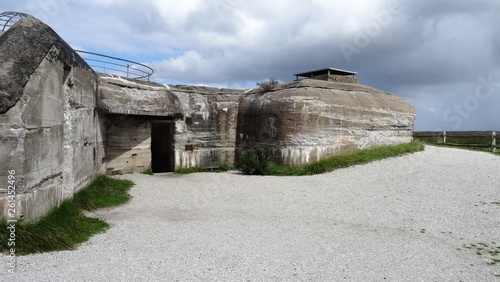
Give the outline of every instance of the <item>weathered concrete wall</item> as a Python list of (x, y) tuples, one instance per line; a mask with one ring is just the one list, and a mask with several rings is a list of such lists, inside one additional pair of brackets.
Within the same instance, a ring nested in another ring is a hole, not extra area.
[(218, 166), (225, 163), (233, 165), (235, 161), (235, 149), (237, 116), (239, 104), (239, 100), (243, 92), (242, 90), (211, 88), (212, 87), (180, 86), (172, 86), (171, 91), (180, 99), (184, 118), (176, 122), (175, 151), (175, 167), (190, 167), (197, 166), (209, 168)]
[(116, 114), (155, 116), (171, 117), (178, 118), (182, 116), (181, 107), (179, 100), (169, 89), (171, 88), (167, 85), (146, 81), (136, 80), (105, 74), (100, 74), (101, 80), (100, 79), (98, 106), (100, 112)]
[(107, 75), (103, 75), (100, 85), (98, 106), (101, 113), (106, 113), (106, 166), (109, 173), (120, 173), (139, 172), (151, 167), (151, 122), (163, 121), (175, 123), (174, 146), (173, 151), (176, 168), (191, 167), (217, 167), (223, 163), (234, 164), (237, 116), (240, 97), (244, 91), (238, 90), (198, 86), (175, 86), (149, 82), (131, 80)]
[(105, 165), (107, 172), (111, 174), (118, 174), (140, 172), (150, 168), (151, 158), (151, 117), (145, 116), (119, 115), (107, 115), (105, 121), (106, 129), (105, 136), (105, 153), (106, 151)]
[[(96, 82), (96, 76), (87, 64), (49, 27), (34, 19), (23, 19), (7, 31), (0, 39), (0, 141), (2, 145), (0, 149), (0, 178), (6, 180), (7, 171), (12, 170), (16, 172), (17, 191), (15, 216), (19, 218), (32, 219), (42, 215), (91, 181), (100, 167), (98, 146), (99, 142), (96, 130), (98, 119), (94, 113)], [(7, 183), (0, 183), (0, 212), (7, 217)]]
[(101, 78), (98, 93), (98, 110), (104, 117), (101, 124), (105, 155), (103, 163), (106, 168), (107, 173), (116, 174), (140, 172), (151, 168), (151, 121), (174, 121), (174, 119), (181, 119), (183, 115), (179, 100), (174, 94), (169, 91), (169, 86), (157, 83), (145, 81), (139, 81), (106, 74), (100, 74)]
[(352, 151), (377, 145), (406, 143), (411, 141), (415, 114), (414, 108), (403, 99), (370, 87), (360, 85), (330, 82), (318, 80), (305, 79), (296, 82), (279, 85), (274, 91), (262, 94), (255, 91), (249, 92), (241, 101), (238, 122), (237, 142), (240, 154), (249, 149), (267, 147), (273, 149), (273, 158), (280, 163), (296, 165), (303, 165), (333, 155)]
[(323, 80), (332, 82), (349, 83), (358, 84), (358, 78), (354, 77), (345, 76), (335, 75), (331, 75), (326, 74), (322, 75), (319, 75), (308, 78), (305, 79), (310, 79)]

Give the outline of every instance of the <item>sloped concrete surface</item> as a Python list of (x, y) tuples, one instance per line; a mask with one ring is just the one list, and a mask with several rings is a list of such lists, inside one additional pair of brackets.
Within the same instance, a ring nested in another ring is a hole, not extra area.
[(137, 183), (132, 190), (133, 200), (124, 206), (96, 213), (110, 223), (111, 227), (106, 233), (97, 235), (75, 251), (58, 252), (20, 257), (15, 276), (0, 275), (13, 281), (493, 281), (499, 280), (500, 265), (488, 265), (492, 257), (487, 254), (479, 255), (463, 246), (482, 243), (500, 247), (500, 157), (486, 153), (444, 148), (429, 147), (423, 152), (309, 177), (250, 177), (234, 173), (181, 175), (161, 174), (150, 176), (138, 174), (121, 176)]
[(78, 56), (73, 56), (71, 47), (58, 36), (50, 27), (35, 19), (25, 18), (20, 20), (0, 37), (0, 114), (5, 113), (17, 103), (23, 94), (24, 87), (41, 62), (46, 58), (61, 60), (65, 61), (72, 66), (77, 66), (85, 68), (89, 68), (87, 64)]

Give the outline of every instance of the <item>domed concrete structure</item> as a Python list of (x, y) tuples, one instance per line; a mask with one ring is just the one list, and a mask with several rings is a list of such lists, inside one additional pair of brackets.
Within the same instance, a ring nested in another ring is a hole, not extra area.
[(237, 144), (239, 155), (250, 148), (271, 148), (273, 160), (283, 164), (302, 165), (330, 156), (378, 145), (395, 144), (411, 142), (414, 121), (416, 113), (414, 107), (403, 99), (374, 88), (357, 84), (333, 82), (311, 79), (305, 79), (298, 81), (279, 85), (271, 92), (261, 93), (259, 89), (254, 89), (241, 99), (239, 108)]

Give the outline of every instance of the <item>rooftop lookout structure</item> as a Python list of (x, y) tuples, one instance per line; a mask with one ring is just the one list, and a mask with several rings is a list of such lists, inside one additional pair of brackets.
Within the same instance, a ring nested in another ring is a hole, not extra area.
[(337, 82), (349, 83), (358, 84), (358, 79), (356, 78), (357, 72), (355, 72), (344, 70), (332, 68), (323, 69), (294, 74), (296, 76), (296, 80), (299, 80), (299, 77), (328, 81)]

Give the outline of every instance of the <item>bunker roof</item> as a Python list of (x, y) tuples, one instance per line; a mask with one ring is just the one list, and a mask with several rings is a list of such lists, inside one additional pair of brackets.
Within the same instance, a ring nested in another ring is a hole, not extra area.
[(340, 69), (332, 68), (324, 68), (326, 69), (314, 70), (316, 71), (311, 71), (295, 74), (294, 75), (297, 79), (300, 77), (313, 77), (315, 76), (328, 74), (329, 75), (352, 76), (354, 77), (357, 73), (358, 72), (354, 72)]

